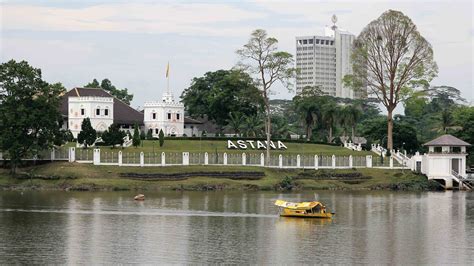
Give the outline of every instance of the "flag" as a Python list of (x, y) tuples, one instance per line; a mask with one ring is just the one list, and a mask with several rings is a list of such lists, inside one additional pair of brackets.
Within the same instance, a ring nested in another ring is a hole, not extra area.
[(168, 61), (166, 72), (166, 78), (170, 77), (169, 76), (169, 63)]

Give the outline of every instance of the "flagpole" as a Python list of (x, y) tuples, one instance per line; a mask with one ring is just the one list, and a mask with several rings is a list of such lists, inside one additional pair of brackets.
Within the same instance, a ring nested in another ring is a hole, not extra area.
[(167, 93), (170, 94), (169, 85), (169, 61), (168, 63), (166, 77), (167, 75)]

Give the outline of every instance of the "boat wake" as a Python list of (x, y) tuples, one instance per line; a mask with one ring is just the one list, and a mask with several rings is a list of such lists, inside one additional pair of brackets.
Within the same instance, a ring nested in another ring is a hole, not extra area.
[(195, 216), (200, 217), (228, 217), (263, 218), (277, 218), (278, 216), (270, 214), (243, 213), (229, 212), (214, 212), (202, 211), (184, 210), (162, 209), (147, 210), (142, 211), (130, 210), (131, 211), (123, 210), (91, 210), (69, 209), (16, 209), (6, 208), (4, 209), (0, 209), (0, 212), (13, 212), (36, 213), (48, 213), (69, 214), (92, 215), (122, 215), (145, 216), (174, 216), (191, 217)]

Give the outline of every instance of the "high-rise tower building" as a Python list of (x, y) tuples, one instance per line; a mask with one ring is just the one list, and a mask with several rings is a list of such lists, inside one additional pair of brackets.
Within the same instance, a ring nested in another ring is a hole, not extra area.
[(325, 28), (325, 36), (308, 36), (296, 37), (296, 66), (299, 70), (296, 82), (296, 91), (298, 95), (305, 86), (319, 86), (324, 93), (332, 96), (352, 99), (361, 97), (365, 93), (355, 92), (350, 88), (344, 86), (343, 81), (344, 76), (352, 73), (351, 56), (351, 51), (355, 36), (349, 32), (339, 29), (335, 24), (337, 21), (336, 15), (332, 17), (333, 26)]

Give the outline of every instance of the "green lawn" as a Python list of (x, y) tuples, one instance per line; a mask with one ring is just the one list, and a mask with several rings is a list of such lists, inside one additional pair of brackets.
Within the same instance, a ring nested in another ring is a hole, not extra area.
[[(148, 140), (143, 141), (143, 146), (135, 148), (133, 147), (125, 148), (124, 151), (129, 152), (203, 152), (214, 153), (216, 152), (221, 153), (225, 152), (230, 153), (240, 153), (244, 152), (249, 153), (258, 153), (265, 152), (265, 150), (255, 150), (251, 149), (243, 150), (227, 149), (227, 140), (180, 140), (166, 139), (163, 147), (159, 147), (159, 140), (152, 141)], [(374, 155), (374, 153), (365, 151), (357, 152), (359, 151), (352, 151), (342, 147), (319, 144), (295, 143), (288, 143), (282, 142), (289, 148), (286, 150), (272, 150), (272, 153), (281, 154), (296, 154), (329, 155), (355, 155), (359, 156), (368, 155)], [(109, 147), (100, 147), (101, 149), (106, 151), (112, 149)], [(74, 146), (76, 143), (71, 143), (67, 146)], [(120, 148), (114, 148), (114, 151), (118, 151)]]

